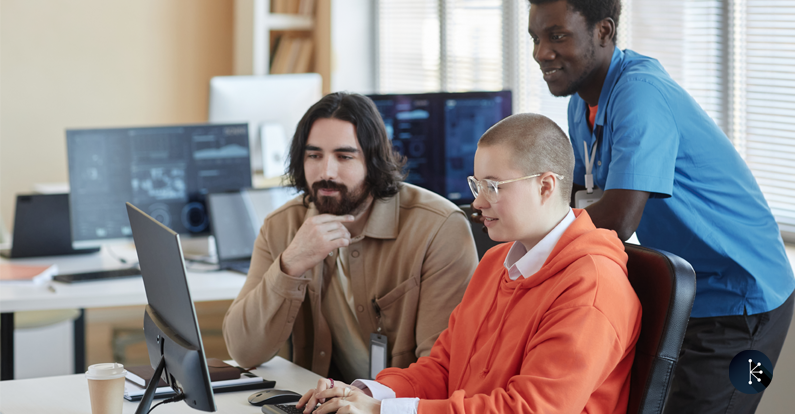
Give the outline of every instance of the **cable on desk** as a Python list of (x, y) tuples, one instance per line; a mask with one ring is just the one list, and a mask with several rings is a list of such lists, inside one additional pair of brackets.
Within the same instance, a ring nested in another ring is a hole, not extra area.
[[(128, 262), (127, 260), (117, 255), (109, 245), (105, 245), (106, 248), (111, 257), (117, 260), (121, 263), (123, 264), (127, 264)], [(129, 267), (133, 267), (138, 266), (139, 261), (138, 263), (137, 261)]]
[(162, 401), (158, 403), (151, 407), (147, 414), (152, 412), (155, 408), (162, 404), (181, 401), (185, 399), (186, 395), (185, 394), (180, 392), (180, 393), (168, 399)]

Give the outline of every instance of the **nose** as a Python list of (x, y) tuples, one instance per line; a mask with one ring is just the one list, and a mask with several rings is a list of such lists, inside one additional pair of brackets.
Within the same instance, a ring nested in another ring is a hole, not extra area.
[(332, 180), (337, 178), (338, 168), (338, 163), (335, 157), (325, 157), (324, 161), (325, 163), (323, 167), (323, 173), (321, 178), (324, 180)]
[(479, 210), (483, 210), (489, 208), (490, 206), (489, 202), (487, 201), (485, 196), (484, 191), (480, 191), (478, 195), (475, 199), (471, 204), (472, 208)]
[(543, 40), (538, 40), (533, 49), (533, 57), (536, 62), (540, 63), (546, 61), (550, 61), (555, 58), (555, 54), (551, 47), (549, 46), (548, 42), (544, 42)]

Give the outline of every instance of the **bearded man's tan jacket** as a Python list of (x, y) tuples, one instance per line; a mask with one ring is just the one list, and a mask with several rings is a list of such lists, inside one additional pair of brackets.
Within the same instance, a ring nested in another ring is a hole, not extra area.
[[(387, 199), (374, 201), (362, 238), (348, 245), (350, 279), (360, 334), (367, 339), (371, 333), (379, 332), (388, 337), (387, 366), (404, 368), (421, 356), (427, 355), (439, 335), (447, 326), (450, 314), (460, 302), (478, 261), (469, 223), (463, 212), (449, 201), (427, 190), (404, 183), (398, 194)], [(292, 335), (292, 361), (323, 376), (328, 376), (332, 352), (332, 341), (328, 324), (321, 311), (321, 302), (335, 269), (337, 250), (300, 277), (291, 277), (281, 270), (280, 257), (306, 219), (319, 214), (313, 203), (306, 207), (299, 196), (267, 216), (257, 238), (247, 280), (225, 316), (222, 330), (230, 354), (240, 366), (251, 367), (271, 360)]]

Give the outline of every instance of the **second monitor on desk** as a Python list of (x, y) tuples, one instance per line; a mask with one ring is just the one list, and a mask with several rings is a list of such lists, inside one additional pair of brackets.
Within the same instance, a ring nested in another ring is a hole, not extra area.
[(251, 188), (251, 173), (247, 124), (190, 125), (132, 128), (67, 130), (67, 145), (70, 191), (70, 212), (73, 247), (98, 247), (105, 243), (120, 240), (132, 240), (132, 233), (125, 206), (125, 202), (131, 202), (162, 223), (182, 235), (209, 235), (209, 220), (206, 213), (205, 198), (207, 193)]
[(395, 149), (407, 158), (407, 167), (409, 174), (405, 181), (431, 190), (458, 204), (466, 204), (473, 201), (467, 182), (467, 177), (473, 174), (474, 156), (480, 136), (489, 128), (512, 113), (512, 99), (510, 91), (490, 92), (436, 93), (415, 94), (369, 95), (375, 103), (384, 121), (388, 135)]

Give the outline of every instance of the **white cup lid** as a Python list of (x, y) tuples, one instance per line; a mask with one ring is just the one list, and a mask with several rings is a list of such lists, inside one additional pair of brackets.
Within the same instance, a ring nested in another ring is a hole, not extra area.
[(122, 377), (126, 375), (126, 372), (123, 365), (118, 363), (102, 363), (89, 366), (85, 376), (90, 379), (113, 379)]

